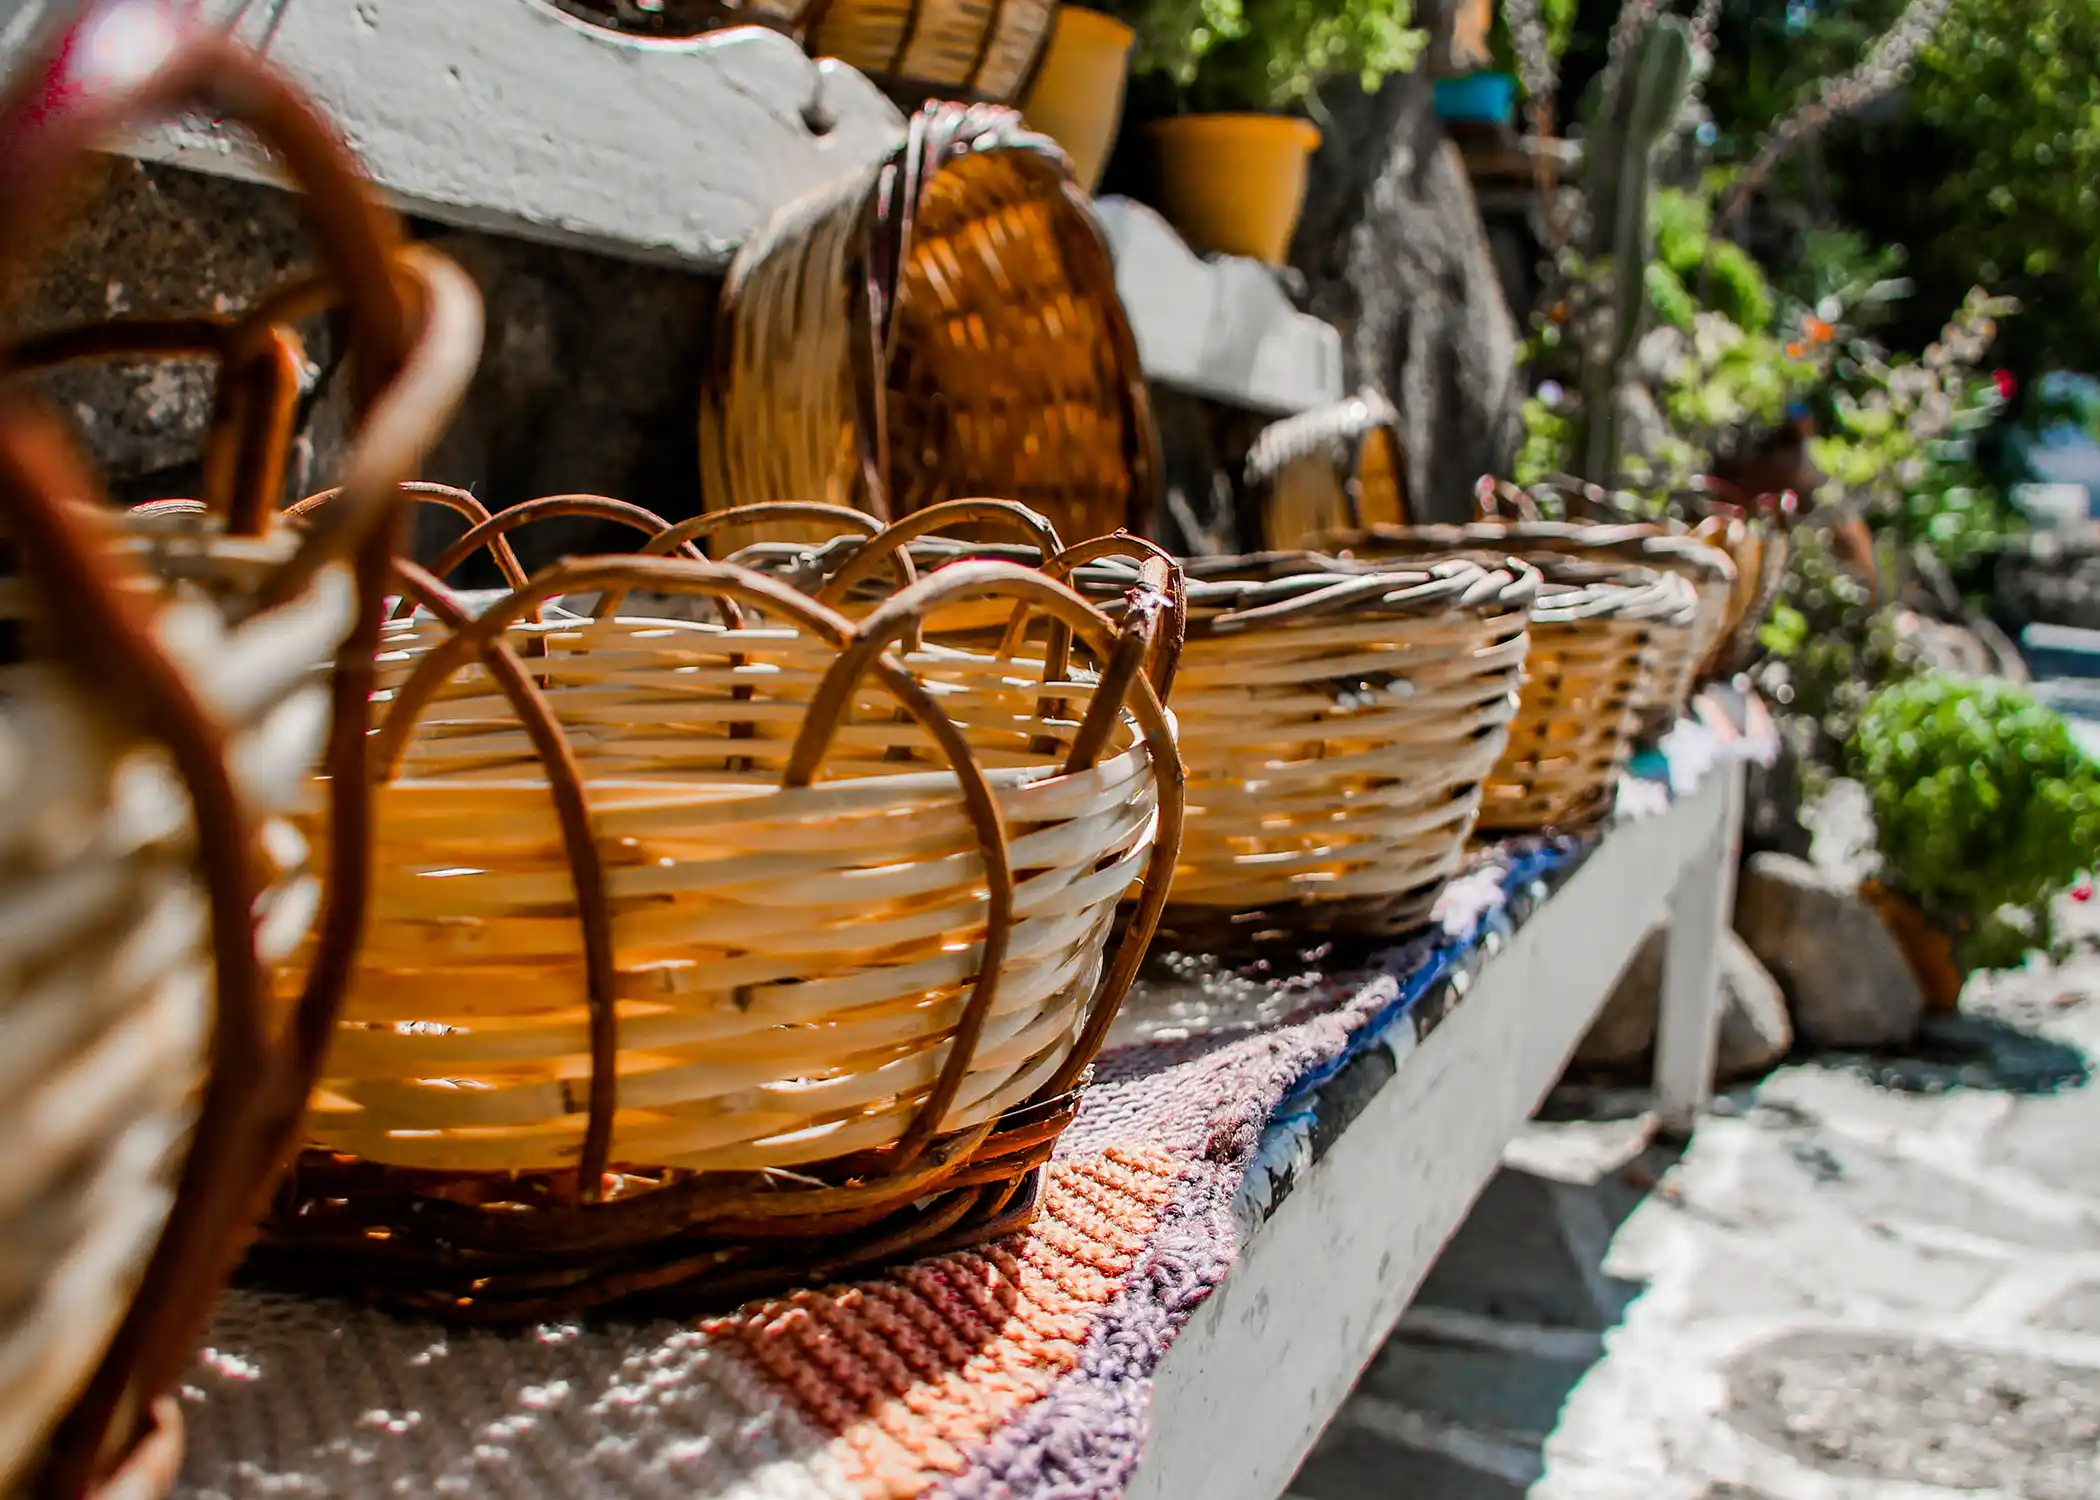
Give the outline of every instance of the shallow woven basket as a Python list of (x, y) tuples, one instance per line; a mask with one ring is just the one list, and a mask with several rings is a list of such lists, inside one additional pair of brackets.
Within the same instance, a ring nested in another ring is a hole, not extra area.
[[(251, 127), (298, 180), (357, 343), (359, 424), (346, 500), (323, 527), (273, 526), (301, 363), (290, 321), (339, 300), (329, 285), (303, 281), (244, 316), (111, 322), (18, 340), (0, 356), (0, 622), (0, 1021), (7, 1035), (0, 1127), (14, 1144), (0, 1199), (0, 1492), (34, 1479), (49, 1494), (152, 1495), (173, 1483), (181, 1446), (179, 1414), (165, 1398), (284, 1156), (313, 1073), (310, 1040), (338, 1001), (363, 892), (361, 835), (329, 863), (312, 981), (279, 1012), (266, 1006), (262, 965), (286, 956), (317, 916), (317, 864), (283, 812), (321, 760), (337, 773), (328, 819), (355, 833), (362, 823), (364, 714), (396, 480), (434, 440), (469, 380), (478, 345), (478, 301), (463, 274), (432, 254), (407, 250), (361, 188), (350, 155), (289, 84), (211, 31), (184, 33), (171, 11), (88, 12), (101, 53), (70, 28), (20, 76), (1, 107), (0, 289), (15, 285), (52, 204), (67, 201), (91, 149), (128, 130), (201, 107)], [(26, 373), (86, 358), (216, 357), (218, 398), (204, 454), (205, 498), (115, 512), (59, 420), (27, 388)], [(157, 66), (119, 81), (77, 73), (125, 41), (153, 43)]]
[[(1401, 565), (1375, 573), (1307, 553), (1189, 561), (1188, 622), (1172, 693), (1188, 780), (1187, 825), (1167, 920), (1180, 940), (1197, 941), (1294, 925), (1390, 934), (1420, 925), (1462, 854), (1488, 773), (1503, 749), (1526, 651), (1526, 620), (1538, 575), (1519, 564), (1465, 559)], [(1086, 595), (1109, 605), (1135, 583), (1137, 563), (1101, 554), (1145, 547), (1128, 539), (1104, 539), (1053, 558), (1045, 571), (1070, 574)], [(878, 544), (841, 541), (815, 562), (827, 600), (862, 580), (879, 580)], [(1031, 550), (928, 540), (913, 544), (916, 567), (931, 570), (971, 555), (1039, 556)], [(975, 640), (1000, 621), (952, 617), (938, 623), (940, 641)]]
[[(1158, 504), (1160, 466), (1149, 400), (1106, 243), (1061, 151), (1005, 109), (932, 106), (912, 119), (907, 138), (880, 162), (783, 208), (741, 249), (723, 288), (713, 366), (700, 405), (704, 503), (711, 509), (779, 501), (827, 501), (891, 520), (943, 500), (993, 494), (1032, 506), (1070, 536), (1148, 529)], [(771, 533), (808, 541), (831, 535), (803, 527)]]
[[(1505, 834), (1545, 830), (1578, 831), (1610, 813), (1643, 716), (1664, 699), (1659, 683), (1664, 643), (1689, 635), (1696, 617), (1697, 597), (1684, 577), (1615, 561), (1601, 563), (1541, 548), (1521, 555), (1543, 578), (1531, 615), (1530, 646), (1519, 703), (1504, 752), (1486, 779), (1477, 826), (1481, 833)], [(1365, 566), (1391, 567), (1396, 559), (1502, 555), (1496, 528), (1422, 526), (1336, 539), (1342, 553)]]
[(1371, 527), (1406, 524), (1409, 518), (1401, 477), (1397, 412), (1383, 396), (1368, 388), (1336, 406), (1287, 418), (1264, 429), (1247, 455), (1246, 482), (1259, 499), (1263, 546), (1276, 550), (1315, 547), (1323, 536)]
[[(1033, 1214), (1038, 1176), (1154, 928), (1181, 837), (1173, 726), (1140, 671), (1170, 613), (1165, 569), (1149, 579), (1119, 628), (1039, 571), (982, 563), (916, 582), (857, 624), (771, 578), (726, 564), (644, 556), (563, 563), (469, 618), (428, 576), (401, 565), (419, 614), (390, 622), (383, 646), (373, 914), (309, 1123), (311, 1144), (280, 1197), (255, 1263), (262, 1273), (478, 1320), (523, 1319), (643, 1295), (713, 1302), (1009, 1233)], [(1058, 648), (1037, 664), (914, 641), (927, 615), (974, 600), (1049, 615)], [(628, 593), (710, 599), (716, 615), (615, 612)], [(1140, 879), (1145, 893), (1112, 958), (1106, 951), (1117, 904)], [(1102, 665), (1098, 677), (1071, 669), (1074, 645)], [(591, 597), (594, 615), (543, 608)]]
[(1008, 105), (1024, 98), (1047, 53), (1058, 10), (1057, 0), (812, 0), (803, 26), (808, 48), (815, 55), (839, 58), (864, 72), (909, 109), (933, 99)]

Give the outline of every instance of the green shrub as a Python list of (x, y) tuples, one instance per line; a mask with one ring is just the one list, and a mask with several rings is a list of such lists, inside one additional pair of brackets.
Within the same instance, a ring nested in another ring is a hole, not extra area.
[(1282, 111), (1302, 107), (1325, 80), (1353, 74), (1368, 91), (1392, 73), (1411, 71), (1427, 38), (1412, 26), (1413, 0), (1340, 0), (1331, 4), (1312, 4), (1305, 0), (1123, 0), (1109, 8), (1137, 30), (1131, 65), (1134, 75), (1158, 77), (1172, 86), (1184, 108), (1194, 111)]
[[(1852, 743), (1852, 763), (1871, 800), (1885, 877), (1942, 924), (1980, 928), (1965, 957), (1985, 966), (2010, 961), (2006, 934), (2027, 931), (2012, 941), (2048, 946), (2050, 903), (2100, 852), (2100, 769), (2081, 751), (2061, 716), (2011, 686), (1928, 673), (1876, 692), (1862, 715)], [(2006, 907), (2025, 918), (2024, 924), (2002, 921)]]

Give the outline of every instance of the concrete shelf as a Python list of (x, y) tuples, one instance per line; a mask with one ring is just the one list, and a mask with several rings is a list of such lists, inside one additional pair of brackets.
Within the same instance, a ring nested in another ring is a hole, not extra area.
[[(782, 203), (877, 158), (903, 132), (903, 115), (866, 77), (838, 61), (813, 61), (786, 36), (750, 27), (675, 42), (627, 38), (588, 25), (533, 0), (204, 0), (205, 10), (228, 21), (315, 94), (398, 208), (452, 225), (708, 270), (723, 269), (742, 240)], [(231, 134), (199, 120), (157, 130), (124, 145), (130, 155), (219, 175), (271, 181), (270, 164)], [(23, 0), (0, 24), (0, 67), (12, 67), (67, 0)]]
[(1247, 409), (1285, 415), (1333, 404), (1344, 396), (1340, 335), (1332, 325), (1296, 310), (1270, 267), (1242, 258), (1201, 259), (1155, 212), (1128, 199), (1108, 197), (1095, 205), (1116, 259), (1118, 286), (1130, 317), (1146, 375), (1159, 384)]

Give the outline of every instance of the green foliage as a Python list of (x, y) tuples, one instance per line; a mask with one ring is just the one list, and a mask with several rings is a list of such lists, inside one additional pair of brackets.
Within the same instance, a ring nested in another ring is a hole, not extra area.
[[(1557, 65), (1564, 55), (1574, 34), (1579, 8), (1579, 0), (1538, 0), (1539, 18), (1544, 28), (1546, 54), (1549, 62)], [(1518, 76), (1521, 84), (1522, 74), (1508, 27), (1505, 7), (1497, 3), (1489, 39), (1491, 64), (1495, 69)]]
[(1818, 528), (1797, 529), (1780, 593), (1760, 634), (1760, 643), (1771, 653), (1760, 684), (1787, 724), (1790, 740), (1808, 766), (1824, 776), (1842, 768), (1847, 746), (1871, 695), (1888, 684), (1908, 680), (1919, 672), (1918, 656), (1900, 630), (1895, 609), (1874, 607), (1866, 585), (1841, 565)]
[(1777, 307), (1765, 274), (1749, 254), (1730, 240), (1714, 241), (1711, 234), (1712, 210), (1705, 198), (1683, 190), (1666, 188), (1657, 190), (1650, 214), (1656, 238), (1657, 262), (1686, 287), (1708, 286), (1709, 306), (1745, 330), (1763, 331), (1771, 327)]
[(2015, 524), (2013, 514), (1973, 460), (1975, 435), (1995, 420), (2004, 403), (1992, 378), (1976, 372), (1996, 335), (1996, 320), (2013, 305), (1976, 291), (1922, 356), (1890, 355), (1863, 342), (1853, 344), (1838, 364), (1828, 400), (1829, 426), (1812, 444), (1812, 456), (1831, 479), (1826, 499), (1854, 501), (1877, 527), (1889, 530), (1906, 543), (1928, 546), (1949, 569), (1959, 573), (1998, 545)]
[[(2051, 900), (2093, 861), (2100, 846), (2100, 770), (2080, 749), (2060, 716), (2007, 684), (1963, 682), (1935, 672), (1876, 692), (1862, 715), (1852, 745), (1854, 766), (1871, 800), (1886, 878), (1910, 895), (1929, 915), (1948, 925), (1984, 923), (2008, 908), (2023, 914), (2034, 945), (2047, 946)], [(2003, 952), (1969, 952), (1974, 961), (2000, 962)]]
[(2048, 324), (2029, 332), (2055, 351), (2091, 358), (2100, 342), (2100, 140), (2100, 90), (2094, 89), (2094, 60), (2100, 56), (2100, 0), (1959, 0), (1916, 64), (1911, 92), (1919, 118), (1948, 143), (1944, 165), (1933, 169), (1950, 232), (1933, 239), (1935, 256), (1959, 255), (1974, 276), (2051, 309)]
[(1138, 76), (1157, 75), (1173, 85), (1186, 109), (1197, 111), (1282, 111), (1304, 106), (1324, 80), (1354, 74), (1368, 91), (1390, 74), (1412, 69), (1427, 38), (1412, 26), (1412, 0), (1342, 0), (1316, 5), (1303, 0), (1123, 0), (1113, 10), (1137, 30), (1131, 67)]

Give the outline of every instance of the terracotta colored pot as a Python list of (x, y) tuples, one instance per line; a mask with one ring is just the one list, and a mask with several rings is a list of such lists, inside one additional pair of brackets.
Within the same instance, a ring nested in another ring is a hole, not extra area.
[(1300, 118), (1261, 114), (1185, 115), (1157, 122), (1149, 128), (1159, 152), (1165, 215), (1196, 250), (1249, 257), (1276, 266), (1283, 266), (1306, 193), (1310, 159), (1321, 138), (1317, 127)]
[(1026, 125), (1059, 141), (1072, 160), (1076, 180), (1090, 194), (1098, 185), (1119, 128), (1134, 30), (1123, 23), (1094, 10), (1068, 5), (1061, 7), (1047, 54), (1022, 112)]
[(1955, 956), (1955, 937), (1906, 896), (1870, 878), (1860, 886), (1861, 897), (1874, 908), (1897, 941), (1923, 992), (1927, 1012), (1947, 1015), (1956, 1011), (1968, 971)]

